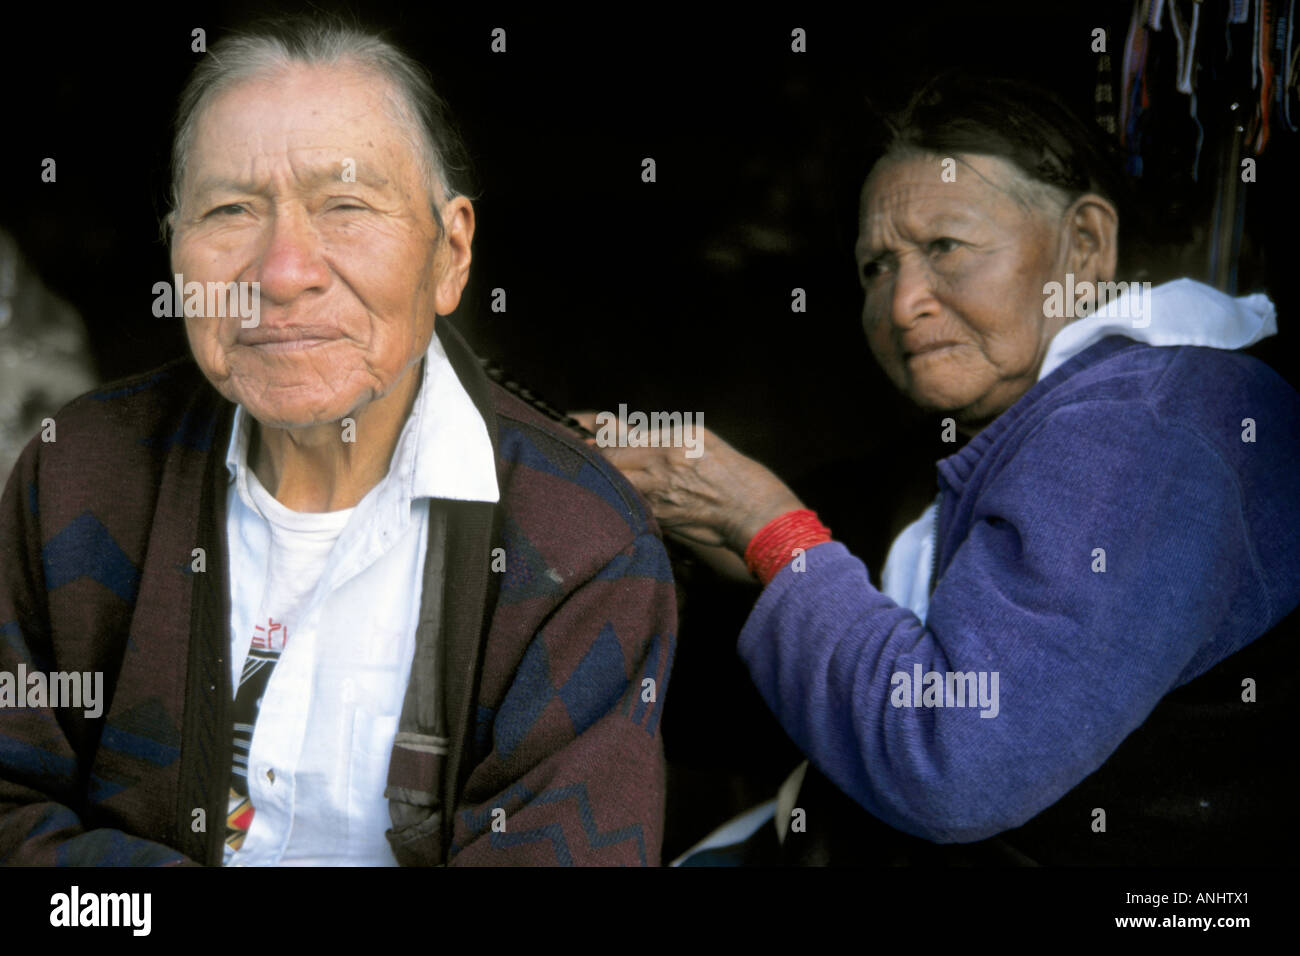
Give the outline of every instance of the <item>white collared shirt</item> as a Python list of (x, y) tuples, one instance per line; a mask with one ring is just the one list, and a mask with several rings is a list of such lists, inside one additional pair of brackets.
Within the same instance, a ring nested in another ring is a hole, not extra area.
[[(1147, 295), (1138, 283), (1131, 283), (1126, 293), (1090, 315), (1068, 323), (1051, 339), (1036, 381), (1040, 381), (1061, 365), (1107, 335), (1121, 335), (1154, 346), (1200, 346), (1231, 350), (1242, 349), (1277, 332), (1275, 308), (1266, 295), (1260, 293), (1234, 298), (1194, 279), (1178, 279), (1150, 289)], [(928, 612), (931, 573), (937, 533), (937, 499), (892, 542), (881, 576), (881, 591), (901, 606), (910, 608), (924, 623)]]
[(256, 627), (273, 619), (288, 635), (260, 705), (248, 760), (248, 787), (255, 815), (242, 847), (228, 859), (228, 865), (397, 865), (384, 834), (391, 824), (384, 794), (390, 757), (414, 652), (431, 497), (492, 502), (499, 500), (494, 457), (485, 422), (456, 375), (436, 335), (426, 353), (419, 393), (397, 442), (388, 473), (353, 509), (321, 515), (298, 514), (284, 507), (261, 488), (247, 464), (251, 418), (242, 406), (237, 408), (226, 460), (232, 478), (226, 503), (231, 590), (231, 685), (236, 688)]

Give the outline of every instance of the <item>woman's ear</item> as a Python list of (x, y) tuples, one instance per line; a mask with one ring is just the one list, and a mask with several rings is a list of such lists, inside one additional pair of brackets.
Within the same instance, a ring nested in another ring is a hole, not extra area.
[(1066, 210), (1062, 218), (1066, 248), (1066, 271), (1074, 274), (1076, 287), (1085, 282), (1096, 283), (1113, 281), (1117, 270), (1118, 256), (1118, 212), (1109, 200), (1095, 193), (1087, 193), (1074, 200)]

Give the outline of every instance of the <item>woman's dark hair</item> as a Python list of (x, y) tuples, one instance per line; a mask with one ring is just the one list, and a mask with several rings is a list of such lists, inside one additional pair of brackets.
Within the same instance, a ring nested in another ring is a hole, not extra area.
[(1123, 237), (1133, 231), (1139, 212), (1124, 172), (1117, 142), (1101, 128), (1081, 121), (1056, 95), (1019, 80), (984, 77), (961, 71), (949, 71), (930, 80), (915, 93), (906, 108), (898, 115), (885, 121), (890, 133), (880, 158), (917, 151), (942, 156), (964, 153), (998, 157), (1011, 163), (1030, 180), (1063, 190), (1069, 202), (1089, 191), (1110, 200), (1120, 213), (1121, 255), (1128, 244)]

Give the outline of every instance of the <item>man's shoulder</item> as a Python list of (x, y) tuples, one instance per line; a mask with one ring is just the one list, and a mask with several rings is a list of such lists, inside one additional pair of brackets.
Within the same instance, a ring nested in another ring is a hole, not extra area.
[(114, 381), (72, 400), (46, 422), (21, 455), (13, 474), (24, 485), (29, 507), (53, 533), (80, 519), (86, 511), (125, 534), (128, 525), (139, 523), (152, 508), (167, 469), (185, 457), (189, 464), (172, 475), (201, 473), (199, 463), (213, 447), (222, 400), (191, 360), (178, 360), (141, 374)]
[(206, 451), (213, 437), (212, 430), (222, 399), (210, 385), (192, 359), (186, 356), (143, 373), (110, 382), (80, 396), (67, 404), (54, 416), (55, 428), (51, 451), (78, 451), (91, 443), (99, 455), (136, 446), (163, 450), (178, 444)]
[(646, 504), (634, 487), (595, 449), (584, 443), (583, 439), (495, 383), (489, 383), (498, 429), (498, 471), (501, 482), (502, 504), (508, 524), (530, 528), (547, 537), (568, 541), (573, 547), (590, 547), (610, 553), (623, 549), (643, 535), (659, 536), (659, 530)]

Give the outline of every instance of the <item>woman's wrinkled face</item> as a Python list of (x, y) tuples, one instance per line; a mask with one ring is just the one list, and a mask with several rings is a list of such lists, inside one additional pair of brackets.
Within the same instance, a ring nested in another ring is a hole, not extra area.
[[(186, 318), (187, 332), (197, 363), (223, 396), (241, 403), (265, 426), (300, 427), (335, 421), (388, 393), (429, 344), (436, 316), (453, 311), (466, 284), (469, 235), (440, 242), (424, 179), (408, 133), (391, 118), (385, 83), (373, 74), (348, 67), (297, 67), (242, 82), (218, 96), (201, 114), (190, 154), (172, 241), (172, 265), (187, 281), (260, 283), (260, 317), (250, 328), (239, 316)], [(473, 223), (466, 212), (454, 221)]]
[(1026, 204), (1022, 174), (1011, 164), (995, 157), (910, 155), (882, 160), (864, 184), (856, 257), (864, 293), (863, 322), (870, 347), (878, 363), (898, 388), (923, 409), (948, 412), (967, 426), (987, 422), (1012, 405), (1034, 382), (1049, 343), (1065, 320), (1045, 317), (1044, 283), (1061, 278), (1059, 212)]

